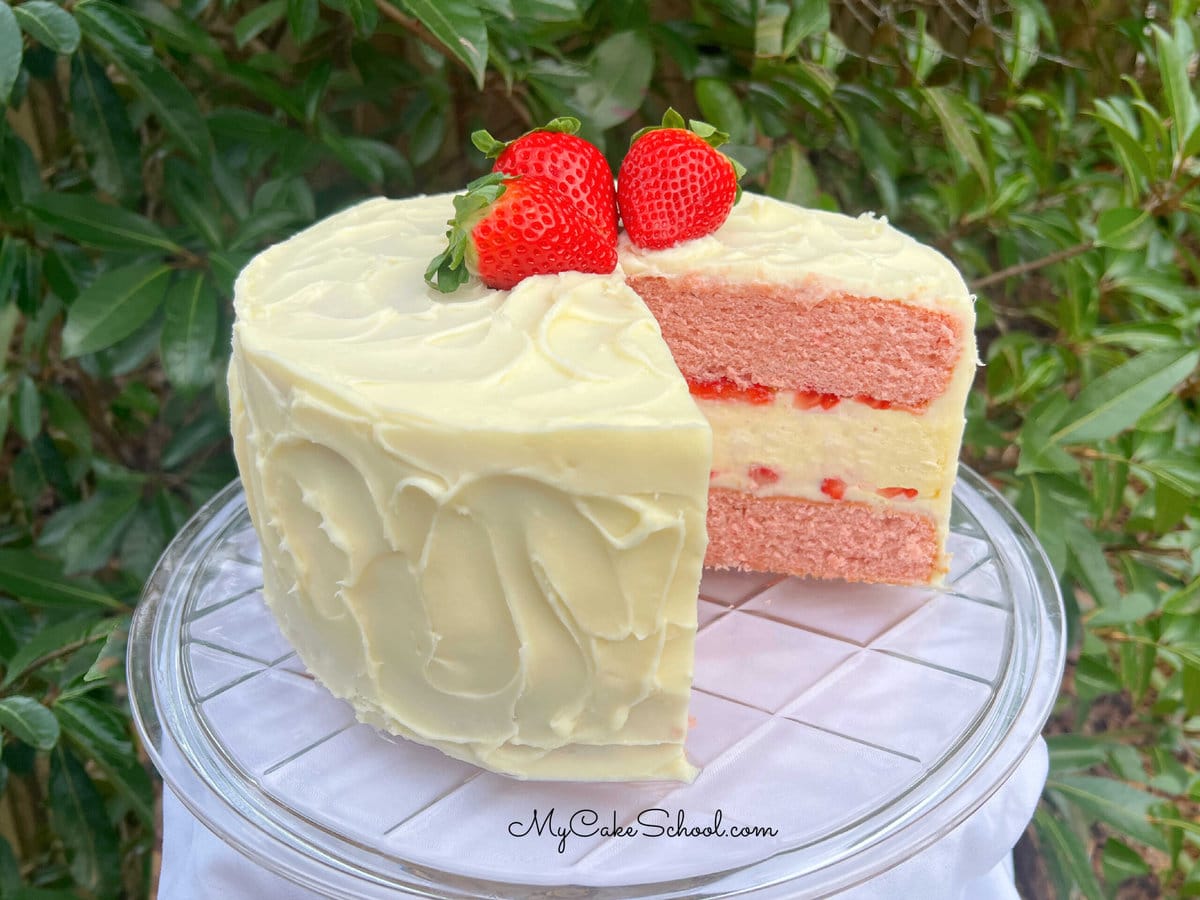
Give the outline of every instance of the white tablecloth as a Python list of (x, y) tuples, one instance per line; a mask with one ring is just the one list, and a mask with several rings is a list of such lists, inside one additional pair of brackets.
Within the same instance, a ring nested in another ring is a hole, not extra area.
[[(1040, 738), (1008, 781), (979, 810), (948, 835), (898, 867), (858, 887), (838, 895), (839, 900), (892, 900), (906, 896), (926, 900), (1016, 900), (1010, 852), (1031, 818), (1047, 776), (1047, 746)], [(320, 895), (285, 880), (253, 862), (215, 836), (168, 791), (164, 795), (163, 854), (159, 898), (171, 900), (316, 900)], [(756, 898), (789, 898), (787, 888), (752, 894)]]

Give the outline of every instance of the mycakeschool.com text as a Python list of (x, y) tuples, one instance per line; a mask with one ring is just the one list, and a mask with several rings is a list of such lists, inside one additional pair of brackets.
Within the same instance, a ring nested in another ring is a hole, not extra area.
[(726, 823), (721, 808), (693, 819), (682, 809), (647, 808), (642, 810), (632, 819), (620, 819), (616, 810), (601, 812), (588, 808), (564, 812), (552, 807), (544, 811), (533, 809), (529, 817), (510, 821), (507, 830), (512, 837), (539, 837), (557, 839), (556, 852), (565, 854), (569, 838), (607, 838), (773, 838), (780, 833), (773, 826)]

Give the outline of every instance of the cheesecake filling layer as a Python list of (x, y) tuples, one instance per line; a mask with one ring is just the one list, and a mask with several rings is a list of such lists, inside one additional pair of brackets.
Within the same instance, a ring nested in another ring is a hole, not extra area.
[[(714, 430), (711, 486), (746, 491), (765, 496), (782, 495), (818, 500), (830, 498), (820, 487), (827, 478), (841, 479), (846, 485), (845, 499), (870, 503), (897, 498), (913, 500), (913, 509), (940, 509), (943, 504), (937, 502), (953, 485), (957, 464), (957, 443), (963, 426), (962, 409), (938, 401), (921, 416), (900, 410), (877, 410), (862, 404), (843, 404), (828, 410), (820, 408), (798, 409), (789, 392), (779, 392), (766, 404), (697, 399), (697, 403)], [(898, 488), (916, 491), (914, 498), (892, 490), (892, 498), (878, 492)], [(770, 473), (758, 471), (766, 466)]]

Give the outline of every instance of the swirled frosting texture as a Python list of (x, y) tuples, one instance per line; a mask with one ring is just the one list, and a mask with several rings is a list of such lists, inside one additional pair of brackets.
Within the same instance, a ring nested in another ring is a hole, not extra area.
[(683, 756), (711, 447), (709, 427), (692, 401), (648, 310), (620, 278), (567, 274), (529, 279), (509, 293), (466, 288), (447, 299), (424, 288), (423, 264), (439, 251), (451, 198), (440, 196), (400, 202), (373, 200), (326, 220), (255, 258), (238, 279), (230, 392), (235, 449), (262, 549), (267, 604), (309, 668), (334, 694), (351, 701), (362, 720), (493, 770), (540, 778), (690, 778), (694, 771)]

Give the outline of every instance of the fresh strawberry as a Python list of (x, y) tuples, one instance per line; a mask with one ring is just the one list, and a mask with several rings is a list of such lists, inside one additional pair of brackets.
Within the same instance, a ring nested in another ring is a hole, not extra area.
[(454, 198), (455, 217), (449, 221), (448, 248), (432, 260), (424, 275), (428, 282), (441, 291), (450, 292), (464, 284), (472, 274), (479, 276), (488, 287), (508, 290), (528, 276), (573, 271), (608, 274), (614, 270), (617, 260), (615, 243), (602, 234), (554, 181), (539, 176), (492, 173), (470, 183), (465, 193)]
[(643, 129), (635, 134), (618, 174), (617, 198), (620, 216), (631, 241), (640, 248), (661, 249), (712, 233), (723, 224), (740, 195), (739, 179), (744, 172), (744, 167), (715, 149), (728, 140), (728, 136), (706, 123), (693, 120), (686, 127), (683, 119), (674, 109), (668, 109), (660, 127)]
[(601, 232), (615, 242), (617, 235), (617, 213), (612, 171), (598, 147), (575, 135), (581, 126), (579, 120), (571, 117), (561, 117), (510, 142), (500, 142), (485, 130), (473, 132), (472, 139), (473, 144), (489, 158), (496, 159), (492, 171), (518, 175), (537, 175), (555, 180), (595, 224)]

